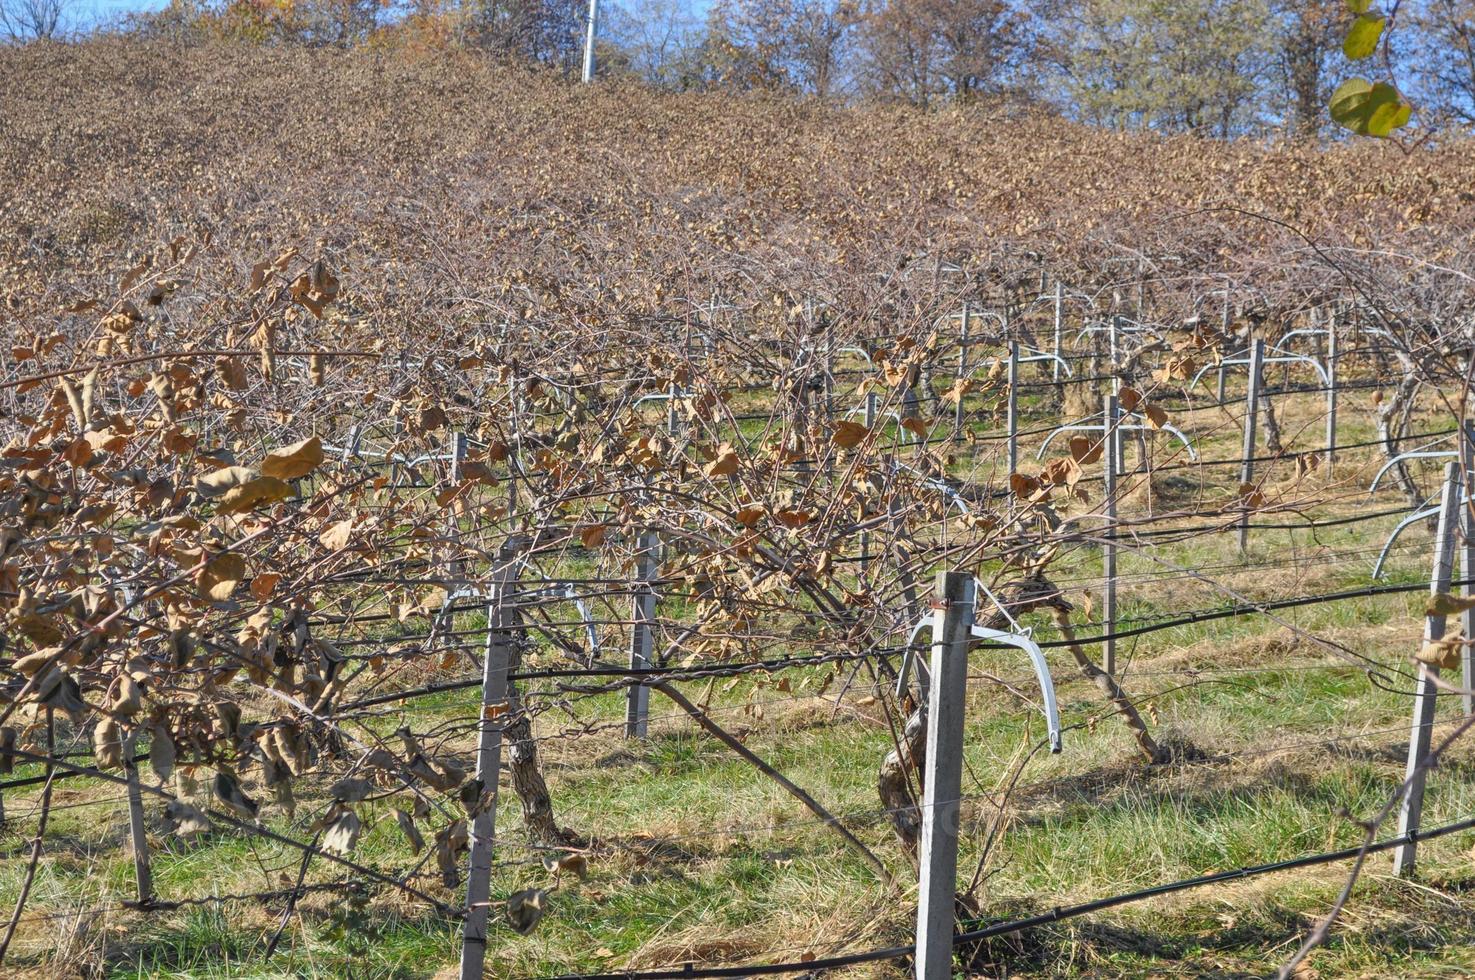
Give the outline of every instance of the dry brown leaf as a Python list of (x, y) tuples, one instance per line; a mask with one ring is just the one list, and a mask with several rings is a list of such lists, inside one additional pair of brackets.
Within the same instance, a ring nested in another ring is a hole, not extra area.
[(851, 449), (861, 444), (872, 431), (863, 424), (847, 420), (842, 420), (836, 423), (831, 439), (833, 444), (844, 449)]
[(351, 539), (355, 526), (354, 520), (347, 519), (331, 525), (320, 534), (318, 540), (323, 547), (331, 551), (337, 551), (347, 547)]
[(215, 556), (204, 565), (197, 578), (197, 583), (201, 593), (207, 598), (217, 601), (223, 601), (229, 599), (246, 574), (246, 563), (240, 555), (230, 552), (226, 552)]
[(1100, 460), (1103, 454), (1105, 442), (1105, 438), (1094, 440), (1085, 436), (1074, 436), (1069, 438), (1069, 446), (1072, 458), (1082, 464), (1091, 464)]
[(260, 472), (262, 476), (283, 480), (297, 479), (307, 475), (323, 463), (325, 456), (320, 439), (314, 436), (299, 442), (269, 452), (261, 463)]

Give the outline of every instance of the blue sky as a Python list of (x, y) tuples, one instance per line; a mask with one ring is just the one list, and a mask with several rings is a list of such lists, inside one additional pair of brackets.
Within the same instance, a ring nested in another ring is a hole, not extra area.
[(75, 0), (73, 7), (75, 19), (83, 25), (107, 20), (126, 13), (161, 9), (167, 5), (168, 0)]

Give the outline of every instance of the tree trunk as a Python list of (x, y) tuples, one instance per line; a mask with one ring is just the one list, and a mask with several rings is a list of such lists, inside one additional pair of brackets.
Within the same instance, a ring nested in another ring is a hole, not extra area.
[(1261, 406), (1263, 411), (1266, 448), (1271, 454), (1280, 454), (1284, 451), (1281, 439), (1281, 429), (1275, 414), (1274, 406), (1269, 396), (1261, 396)]

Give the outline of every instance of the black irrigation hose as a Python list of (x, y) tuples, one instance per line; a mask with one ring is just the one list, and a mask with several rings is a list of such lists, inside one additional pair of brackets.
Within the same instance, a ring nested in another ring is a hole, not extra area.
[[(1340, 592), (1255, 603), (1246, 603), (1210, 612), (1183, 616), (1151, 626), (1141, 627), (1093, 636), (1079, 637), (1073, 641), (1058, 640), (1038, 642), (1037, 646), (1043, 649), (1104, 642), (1108, 639), (1118, 639), (1142, 635), (1166, 629), (1252, 613), (1266, 613), (1270, 611), (1349, 599), (1423, 591), (1429, 589), (1427, 584), (1418, 583), (1401, 586), (1372, 586)], [(1450, 582), (1450, 589), (1475, 583), (1475, 578)]]
[[(1208, 466), (1239, 464), (1246, 461), (1242, 458), (1208, 461), (1200, 460), (1152, 468), (1153, 473), (1169, 470)], [(1287, 451), (1281, 453), (1250, 458), (1249, 462), (1271, 462), (1293, 458), (1298, 455), (1318, 455), (1326, 452), (1328, 447), (1316, 447), (1299, 453)], [(1458, 426), (1444, 430), (1440, 430), (1397, 437), (1396, 441), (1401, 443), (1451, 435), (1460, 432)], [(1384, 445), (1384, 440), (1378, 439), (1357, 443), (1335, 445), (1331, 447), (1332, 451), (1374, 447)]]
[[(1385, 510), (1322, 520), (1274, 523), (1252, 523), (1247, 526), (1251, 530), (1317, 530), (1329, 527), (1342, 526), (1394, 516), (1410, 514), (1409, 507), (1400, 507)], [(1139, 539), (1169, 537), (1182, 534), (1192, 535), (1209, 532), (1235, 530), (1243, 525), (1237, 524), (1239, 511), (1227, 511), (1223, 513), (1226, 520), (1236, 522), (1184, 527), (1172, 527), (1133, 531), (1130, 526), (1116, 525), (1115, 536), (1117, 541), (1129, 541)], [(1095, 537), (1082, 534), (1062, 536), (1056, 540), (1073, 541), (1090, 540)]]
[[(608, 677), (632, 679), (662, 677), (685, 681), (756, 672), (861, 660), (904, 652), (906, 647), (885, 647), (861, 652), (684, 667), (656, 666), (639, 668), (627, 667), (586, 667), (509, 673), (509, 681)], [(1359, 589), (1256, 603), (1248, 603), (1178, 617), (1151, 625), (1068, 640), (1048, 640), (1036, 642), (1041, 649), (1063, 648), (1101, 643), (1108, 639), (1128, 638), (1207, 621), (1340, 600), (1425, 591), (1429, 586), (1419, 583), (1408, 585), (1369, 586)], [(465, 678), (366, 698), (339, 706), (339, 713), (433, 694), (478, 687), (482, 682), (480, 678)], [(1450, 589), (1475, 584), (1473, 578), (1451, 581)], [(978, 649), (1013, 649), (1004, 645), (980, 643)]]
[[(1431, 840), (1475, 828), (1475, 816), (1423, 831), (1412, 831), (1383, 841), (1175, 881), (1073, 905), (1058, 906), (1045, 913), (992, 924), (953, 935), (953, 946), (985, 940), (1176, 892), (1247, 879), (1261, 875), (1354, 859), (1365, 853), (1378, 853), (1408, 844)], [(831, 970), (866, 963), (898, 959), (914, 955), (916, 946), (898, 946), (805, 961), (738, 966), (697, 967), (689, 963), (679, 968), (594, 974), (563, 974), (546, 980), (697, 980), (701, 978), (740, 978)]]
[[(592, 668), (509, 673), (508, 681), (571, 677), (629, 677), (674, 676), (679, 680), (783, 669), (795, 666), (812, 666), (855, 661), (904, 652), (905, 647), (888, 647), (853, 653), (825, 654), (760, 661), (746, 661), (700, 667)], [(341, 705), (335, 710), (338, 714), (382, 704), (393, 703), (433, 694), (481, 687), (482, 679), (477, 677), (429, 684), (418, 688), (371, 696)]]
[[(710, 665), (705, 667), (592, 667), (509, 673), (509, 681), (551, 679), (609, 677), (624, 678), (669, 677), (678, 680), (699, 680), (704, 678), (862, 660), (904, 652), (904, 647), (885, 647), (857, 653), (845, 653)], [(1424, 591), (1428, 586), (1420, 583), (1408, 585), (1371, 586), (1359, 589), (1257, 603), (1238, 604), (1227, 608), (1199, 612), (1140, 627), (1068, 640), (1046, 640), (1036, 643), (1039, 648), (1048, 649), (1101, 643), (1108, 639), (1128, 638), (1207, 621), (1341, 600)], [(380, 705), (406, 701), (429, 695), (480, 687), (482, 678), (464, 678), (365, 698), (341, 705), (336, 714)], [(41, 776), (0, 783), (0, 790), (37, 783)], [(1475, 584), (1473, 578), (1451, 581), (1450, 589)], [(1007, 649), (1001, 644), (977, 644), (982, 649)]]

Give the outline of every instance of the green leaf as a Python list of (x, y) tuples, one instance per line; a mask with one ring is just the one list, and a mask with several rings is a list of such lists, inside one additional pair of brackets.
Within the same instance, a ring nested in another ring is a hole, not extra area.
[(1341, 84), (1332, 96), (1329, 107), (1331, 116), (1336, 122), (1357, 134), (1384, 138), (1407, 123), (1411, 115), (1412, 108), (1402, 97), (1395, 87), (1385, 82), (1372, 83), (1362, 78), (1352, 78)]
[(1347, 0), (1347, 6), (1352, 13), (1360, 15), (1367, 13), (1371, 6), (1371, 0)]
[(1371, 56), (1376, 50), (1384, 30), (1386, 17), (1361, 14), (1356, 18), (1345, 37), (1343, 47), (1344, 54), (1350, 60), (1357, 61)]

